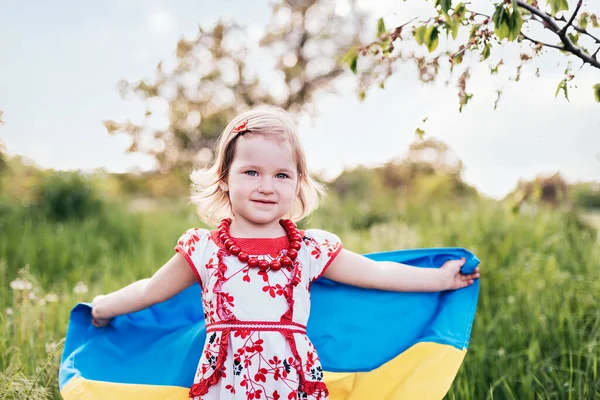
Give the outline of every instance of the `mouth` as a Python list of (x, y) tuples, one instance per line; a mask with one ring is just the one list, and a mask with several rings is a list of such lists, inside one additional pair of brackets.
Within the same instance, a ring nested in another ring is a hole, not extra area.
[(252, 202), (263, 205), (273, 205), (277, 203), (275, 201), (261, 200), (252, 200)]

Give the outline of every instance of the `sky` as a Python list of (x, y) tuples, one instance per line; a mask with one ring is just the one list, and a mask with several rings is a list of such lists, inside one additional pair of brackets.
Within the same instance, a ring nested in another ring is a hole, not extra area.
[[(359, 165), (375, 166), (405, 155), (417, 127), (424, 128), (428, 136), (444, 141), (465, 166), (464, 179), (486, 195), (501, 198), (513, 189), (519, 180), (559, 172), (570, 181), (600, 181), (600, 104), (593, 101), (591, 86), (600, 82), (600, 71), (574, 62), (573, 68), (577, 75), (567, 101), (561, 96), (555, 97), (555, 90), (566, 64), (566, 57), (550, 52), (530, 67), (525, 67), (520, 82), (510, 81), (518, 54), (516, 47), (505, 46), (486, 63), (474, 62), (468, 89), (476, 95), (462, 113), (458, 113), (457, 90), (454, 83), (446, 86), (443, 79), (434, 84), (426, 85), (418, 81), (414, 66), (401, 65), (384, 90), (373, 88), (362, 103), (358, 98), (351, 77), (340, 82), (340, 94), (323, 96), (317, 103), (319, 114), (312, 118), (302, 117), (299, 128), (311, 170), (333, 178), (344, 169)], [(177, 40), (182, 36), (192, 38), (199, 25), (208, 27), (222, 16), (246, 24), (252, 35), (257, 35), (270, 18), (270, 3), (266, 1), (223, 0), (219, 1), (191, 0), (164, 1), (116, 0), (102, 2), (38, 1), (0, 3), (0, 106), (5, 124), (0, 126), (0, 137), (10, 154), (23, 155), (44, 168), (92, 170), (98, 168), (119, 172), (152, 168), (152, 160), (145, 156), (125, 153), (129, 141), (126, 137), (107, 135), (102, 120), (139, 119), (142, 110), (139, 103), (121, 99), (116, 83), (123, 78), (134, 81), (151, 76), (159, 61), (172, 59)], [(377, 17), (383, 16), (388, 26), (405, 22), (424, 12), (429, 4), (422, 1), (363, 0), (358, 2), (372, 14), (374, 28)], [(508, 63), (499, 76), (490, 76), (488, 64), (494, 64), (501, 56)], [(498, 109), (493, 111), (497, 90), (503, 88), (503, 94)], [(344, 13), (344, 0), (334, 0)], [(540, 67), (540, 78), (534, 76), (535, 67)]]

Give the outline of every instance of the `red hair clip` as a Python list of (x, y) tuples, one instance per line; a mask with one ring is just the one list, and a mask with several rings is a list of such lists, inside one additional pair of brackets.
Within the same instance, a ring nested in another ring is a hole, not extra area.
[(247, 130), (247, 128), (248, 120), (242, 120), (238, 125), (234, 127), (233, 132), (236, 133), (241, 133)]

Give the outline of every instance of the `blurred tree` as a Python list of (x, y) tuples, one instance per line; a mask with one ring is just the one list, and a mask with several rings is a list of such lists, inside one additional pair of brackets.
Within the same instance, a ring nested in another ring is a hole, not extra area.
[(410, 146), (405, 156), (391, 161), (380, 167), (371, 168), (360, 166), (345, 171), (327, 185), (332, 190), (333, 210), (329, 212), (338, 213), (355, 229), (366, 229), (375, 224), (392, 220), (398, 216), (398, 210), (402, 210), (411, 201), (421, 204), (428, 203), (447, 203), (479, 198), (477, 190), (462, 180), (463, 163), (445, 143), (433, 138), (421, 139), (417, 138)]
[[(600, 70), (600, 34), (597, 30), (600, 26), (600, 1), (589, 1), (585, 4), (580, 0), (504, 0), (497, 2), (458, 2), (450, 0), (434, 0), (432, 17), (412, 24), (417, 18), (391, 30), (387, 29), (382, 18), (378, 20), (376, 40), (365, 47), (356, 47), (347, 54), (345, 59), (351, 70), (359, 76), (361, 82), (359, 96), (364, 99), (366, 89), (377, 83), (383, 88), (385, 81), (393, 75), (398, 62), (411, 61), (417, 65), (420, 81), (435, 82), (444, 59), (449, 62), (451, 71), (465, 60), (475, 63), (485, 61), (500, 47), (509, 42), (518, 42), (522, 51), (514, 80), (519, 81), (522, 66), (533, 58), (542, 54), (544, 50), (557, 51), (573, 60)], [(470, 68), (467, 64), (456, 77), (460, 112), (474, 95), (466, 90), (470, 75)], [(568, 99), (568, 89), (575, 75), (570, 62), (558, 84), (555, 95), (561, 93)], [(443, 37), (443, 31), (450, 42), (447, 47), (453, 50), (436, 52)], [(600, 82), (593, 86), (593, 97), (600, 103)], [(501, 58), (496, 64), (490, 67), (491, 74), (495, 74), (504, 62)], [(427, 50), (420, 53), (413, 50), (412, 41)], [(496, 107), (503, 91), (497, 89)], [(596, 7), (596, 14), (591, 11), (592, 4)], [(537, 68), (536, 77), (541, 72)]]
[(575, 205), (580, 207), (587, 208), (591, 208), (600, 209), (600, 182), (581, 182), (569, 186), (569, 192), (571, 200)]
[(342, 198), (347, 197), (360, 200), (370, 199), (374, 197), (381, 196), (382, 192), (387, 188), (382, 180), (378, 170), (362, 166), (356, 167), (345, 171), (336, 178), (330, 185), (332, 190)]
[(539, 176), (530, 181), (520, 180), (515, 189), (506, 197), (513, 202), (512, 207), (515, 212), (520, 210), (526, 204), (541, 204), (555, 207), (563, 205), (569, 205), (569, 186), (564, 178), (559, 173), (549, 176)]
[(36, 205), (39, 210), (44, 213), (46, 217), (60, 221), (72, 218), (83, 219), (87, 217), (101, 212), (104, 204), (96, 190), (87, 177), (78, 172), (74, 172), (52, 171), (36, 188)]
[(409, 147), (407, 154), (402, 158), (391, 161), (380, 167), (370, 169), (365, 167), (358, 167), (344, 172), (331, 183), (332, 190), (342, 197), (349, 197), (359, 199), (367, 199), (393, 193), (399, 193), (407, 194), (425, 191), (432, 194), (435, 188), (435, 194), (451, 197), (477, 196), (477, 191), (471, 187), (462, 180), (463, 163), (449, 147), (443, 142), (434, 138), (421, 139), (417, 138)]
[(3, 142), (1, 140), (0, 143), (0, 188), (2, 183), (1, 178), (7, 170), (8, 168), (8, 156), (6, 153), (6, 148)]
[[(110, 134), (126, 134), (132, 139), (128, 151), (148, 154), (154, 157), (160, 170), (169, 171), (175, 166), (187, 168), (191, 165), (204, 165), (212, 160), (212, 149), (218, 136), (231, 118), (248, 107), (263, 103), (280, 106), (294, 114), (305, 112), (314, 113), (314, 96), (321, 91), (333, 91), (336, 80), (344, 73), (345, 67), (337, 57), (357, 45), (364, 18), (352, 2), (347, 13), (341, 12), (331, 0), (291, 0), (278, 2), (273, 6), (271, 20), (264, 30), (259, 44), (253, 43), (246, 28), (233, 23), (219, 21), (210, 31), (199, 27), (197, 36), (191, 40), (179, 39), (176, 50), (176, 66), (168, 72), (160, 62), (156, 69), (156, 76), (152, 81), (120, 82), (120, 90), (124, 97), (132, 94), (144, 102), (147, 109), (145, 121), (140, 124), (108, 120), (103, 123)], [(159, 98), (168, 104), (169, 125), (163, 129), (154, 128), (149, 122), (154, 112), (151, 105)]]

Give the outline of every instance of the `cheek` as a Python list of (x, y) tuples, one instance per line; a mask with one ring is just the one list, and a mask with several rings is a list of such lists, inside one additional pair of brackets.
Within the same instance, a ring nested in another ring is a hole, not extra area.
[(296, 198), (298, 193), (298, 185), (297, 181), (289, 181), (282, 185), (280, 192), (282, 194), (287, 198), (291, 199), (292, 200)]

